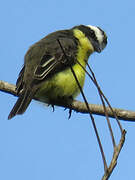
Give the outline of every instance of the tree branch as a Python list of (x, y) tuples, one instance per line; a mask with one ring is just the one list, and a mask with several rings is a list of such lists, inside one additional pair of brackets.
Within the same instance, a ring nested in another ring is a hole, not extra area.
[[(61, 102), (54, 102), (53, 101), (54, 105), (65, 107), (65, 108), (69, 108), (77, 112), (84, 113), (86, 114), (89, 113), (85, 104), (85, 103), (75, 100), (71, 103), (73, 104), (64, 104)], [(126, 110), (117, 108), (113, 108), (113, 110), (116, 114), (120, 120), (135, 122), (135, 112), (133, 111)], [(11, 95), (18, 96), (16, 93), (15, 89), (16, 87), (15, 85), (11, 84), (8, 83), (0, 80), (0, 91), (11, 94)], [(89, 105), (90, 109), (93, 114), (98, 115), (105, 116), (105, 113), (102, 105), (90, 104)], [(107, 107), (108, 116), (114, 118), (115, 118), (114, 115), (110, 109), (110, 108)]]
[(126, 132), (127, 131), (123, 130), (120, 141), (118, 145), (119, 146), (116, 146), (114, 150), (113, 157), (109, 166), (107, 170), (104, 175), (103, 174), (102, 180), (108, 180), (108, 179), (110, 176), (113, 170), (117, 164), (117, 160), (120, 152), (122, 148), (125, 141), (125, 136)]

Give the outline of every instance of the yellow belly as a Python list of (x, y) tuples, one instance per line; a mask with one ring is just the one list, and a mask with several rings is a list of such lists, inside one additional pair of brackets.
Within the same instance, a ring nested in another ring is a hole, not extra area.
[[(58, 100), (59, 100), (59, 98), (67, 97), (67, 98), (72, 96), (74, 99), (80, 92), (80, 91), (77, 84), (75, 79), (70, 69), (70, 68), (58, 73), (55, 75), (50, 79), (45, 81), (39, 89), (39, 90), (36, 95), (36, 99), (37, 98), (42, 101), (48, 103), (49, 101)], [(80, 43), (78, 46), (77, 60), (79, 61), (84, 68), (86, 68), (86, 62), (84, 61), (88, 60), (89, 55), (94, 51), (92, 44), (90, 42), (80, 30), (75, 30), (74, 35), (74, 36), (78, 38)], [(83, 87), (85, 79), (85, 72), (82, 68), (77, 62), (73, 67), (73, 69), (81, 86), (82, 87)]]
[[(37, 93), (35, 97), (42, 101), (47, 103), (50, 101), (55, 100), (59, 100), (59, 98), (66, 97), (64, 98), (68, 97), (67, 98), (72, 96), (74, 99), (80, 92), (80, 91), (77, 84), (75, 79), (70, 69), (67, 69), (63, 71), (58, 73), (51, 78), (52, 79), (47, 80), (43, 83), (41, 87)], [(83, 87), (85, 78), (85, 73), (81, 66), (77, 64), (76, 63), (73, 67), (73, 69), (81, 86), (82, 87)]]

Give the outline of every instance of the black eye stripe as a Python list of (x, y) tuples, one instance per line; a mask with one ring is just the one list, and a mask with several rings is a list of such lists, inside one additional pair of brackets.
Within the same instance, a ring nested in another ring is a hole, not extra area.
[(91, 28), (83, 25), (79, 25), (81, 26), (78, 26), (78, 29), (84, 33), (86, 37), (91, 37), (94, 41), (98, 42), (97, 38), (95, 34), (94, 30), (90, 29)]
[(92, 29), (90, 32), (90, 36), (94, 39), (96, 39), (95, 33)]

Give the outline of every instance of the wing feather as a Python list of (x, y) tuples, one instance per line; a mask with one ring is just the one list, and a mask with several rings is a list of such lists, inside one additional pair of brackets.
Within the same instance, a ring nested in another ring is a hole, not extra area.
[[(33, 45), (28, 51), (25, 56), (25, 62), (23, 67), (19, 74), (19, 76), (16, 83), (16, 90), (19, 95), (20, 93), (20, 96), (17, 101), (10, 113), (8, 118), (10, 119), (16, 115), (17, 114), (21, 114), (25, 112), (25, 111), (32, 99), (39, 87), (39, 83), (46, 80), (51, 77), (55, 74), (59, 72), (64, 70), (70, 66), (76, 63), (77, 45), (77, 41), (72, 34), (72, 32), (67, 30), (68, 31), (59, 31), (51, 34), (47, 36), (38, 42)], [(65, 53), (68, 58), (65, 58), (65, 56), (57, 40), (58, 38), (60, 42)]]
[[(51, 53), (54, 55), (48, 54), (44, 54), (40, 61), (39, 65), (35, 68), (34, 74), (34, 78), (35, 80), (39, 80), (39, 82), (44, 80), (50, 77), (54, 74), (64, 70), (70, 66), (76, 63), (76, 58), (77, 48), (74, 43), (73, 45), (73, 40), (67, 40), (67, 44), (64, 42), (66, 42), (65, 39), (60, 39), (60, 42), (65, 52), (66, 56), (64, 55), (62, 50), (59, 44), (58, 44), (57, 51), (55, 51), (55, 53)], [(55, 43), (59, 43), (57, 41)], [(53, 52), (53, 50), (51, 51)]]

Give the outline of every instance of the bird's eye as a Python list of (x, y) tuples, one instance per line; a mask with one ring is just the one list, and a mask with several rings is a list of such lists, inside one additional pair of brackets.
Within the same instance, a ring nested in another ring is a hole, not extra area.
[(91, 37), (95, 37), (95, 34), (93, 30), (91, 30)]

